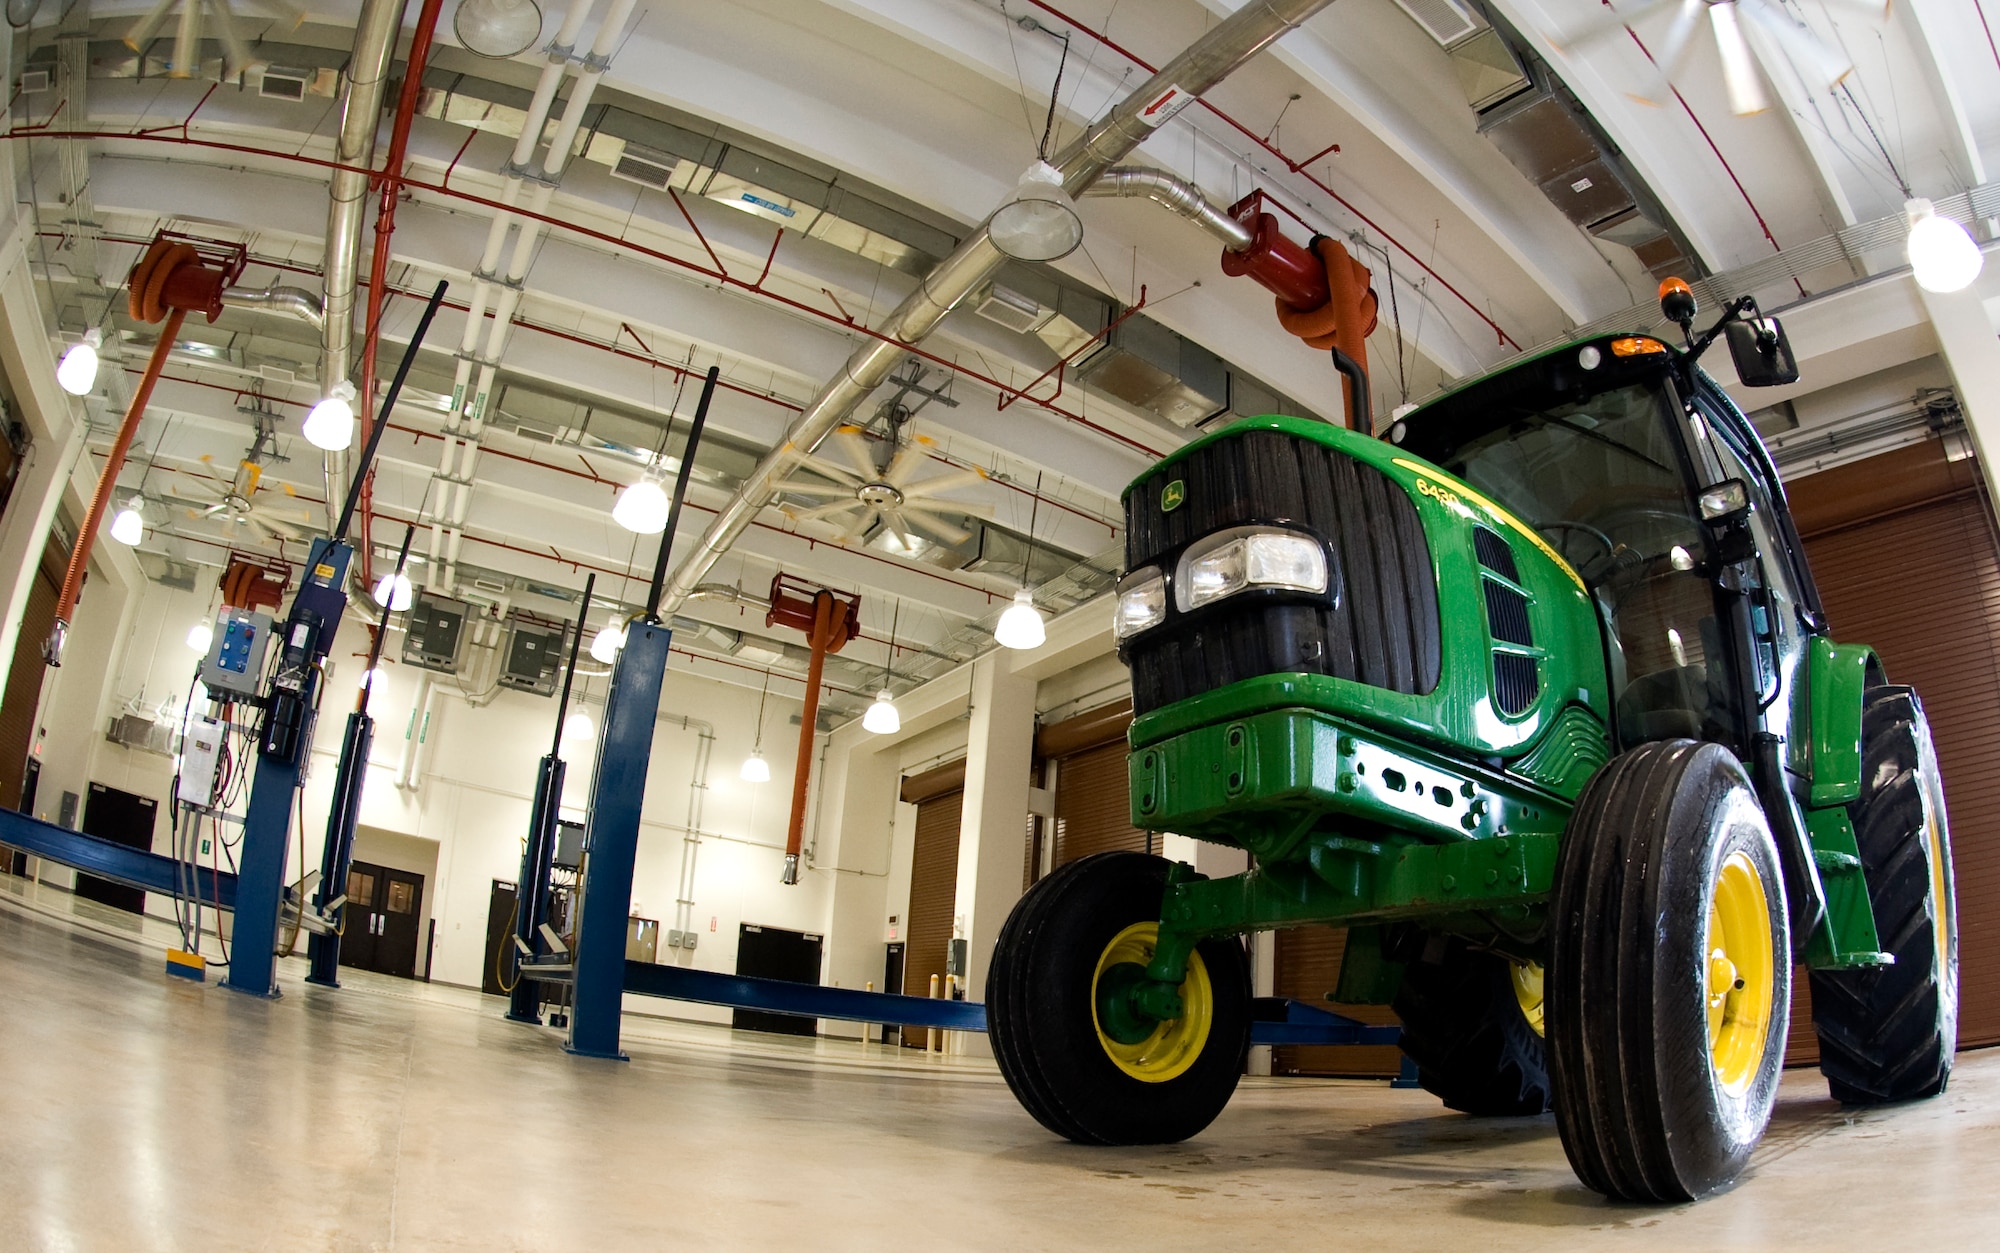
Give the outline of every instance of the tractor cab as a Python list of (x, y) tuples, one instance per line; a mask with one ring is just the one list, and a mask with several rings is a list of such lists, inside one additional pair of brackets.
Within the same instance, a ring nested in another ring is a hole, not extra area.
[(1721, 742), (1749, 761), (1757, 732), (1784, 733), (1788, 701), (1808, 637), (1825, 631), (1819, 605), (1774, 469), (1746, 418), (1688, 353), (1646, 335), (1615, 335), (1572, 344), (1468, 385), (1394, 423), (1386, 439), (1481, 490), (1538, 532), (1584, 583), (1601, 617), (1617, 747), (1680, 737)]

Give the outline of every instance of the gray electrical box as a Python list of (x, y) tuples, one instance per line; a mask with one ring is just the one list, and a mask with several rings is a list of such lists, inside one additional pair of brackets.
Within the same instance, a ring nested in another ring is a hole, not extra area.
[(269, 614), (230, 608), (223, 611), (215, 621), (208, 652), (202, 664), (200, 679), (210, 692), (247, 696), (256, 695), (261, 687), (274, 621)]
[(558, 825), (556, 836), (556, 847), (552, 857), (552, 864), (558, 868), (574, 871), (580, 867), (585, 847), (585, 828), (584, 824), (561, 820)]
[(466, 623), (471, 607), (462, 601), (419, 592), (406, 616), (406, 634), (402, 650), (402, 659), (405, 663), (436, 671), (456, 673)]
[(513, 624), (498, 682), (506, 687), (549, 696), (555, 690), (567, 633), (563, 627), (551, 627), (517, 618)]

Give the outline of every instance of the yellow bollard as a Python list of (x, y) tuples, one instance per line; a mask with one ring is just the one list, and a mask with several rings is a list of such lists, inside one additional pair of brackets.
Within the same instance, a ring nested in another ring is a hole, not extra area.
[[(938, 1032), (935, 1027), (927, 1028), (926, 1045), (926, 1053), (937, 1051), (938, 1041)], [(940, 976), (936, 974), (931, 974), (929, 984), (929, 999), (938, 999), (940, 995)]]
[[(860, 1026), (860, 1042), (865, 1050), (870, 1041), (870, 1024), (863, 1022)], [(872, 995), (875, 990), (874, 981), (870, 980), (866, 982), (866, 991)]]

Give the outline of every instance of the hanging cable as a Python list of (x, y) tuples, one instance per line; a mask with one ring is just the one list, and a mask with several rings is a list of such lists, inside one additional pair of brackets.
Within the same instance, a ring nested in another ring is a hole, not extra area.
[(1058, 98), (1070, 44), (1069, 34), (1065, 32), (1059, 35), (1062, 45), (1057, 72), (1051, 89), (1047, 116), (1044, 129), (1038, 147), (1038, 160), (1043, 161), (1047, 159)]

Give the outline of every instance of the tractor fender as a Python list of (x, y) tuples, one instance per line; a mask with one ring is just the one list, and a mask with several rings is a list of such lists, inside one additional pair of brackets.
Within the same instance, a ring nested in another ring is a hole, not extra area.
[(1808, 774), (1810, 779), (1809, 808), (1818, 809), (1848, 804), (1860, 796), (1862, 777), (1862, 717), (1867, 686), (1882, 681), (1882, 669), (1875, 651), (1868, 645), (1841, 645), (1822, 637), (1811, 640), (1808, 657)]

